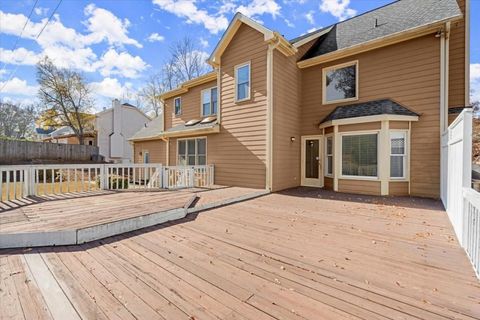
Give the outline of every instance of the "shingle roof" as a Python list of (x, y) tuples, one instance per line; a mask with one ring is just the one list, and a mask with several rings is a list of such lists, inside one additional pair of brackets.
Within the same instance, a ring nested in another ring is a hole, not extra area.
[(336, 108), (327, 116), (320, 122), (323, 123), (334, 120), (378, 115), (385, 114), (395, 115), (418, 116), (418, 114), (395, 102), (391, 100), (387, 99), (379, 100), (365, 102), (342, 106)]
[(216, 120), (215, 122), (203, 123), (196, 123), (198, 124), (188, 126), (184, 124), (181, 124), (168, 129), (166, 132), (176, 132), (186, 130), (191, 130), (207, 128), (211, 128), (216, 126), (217, 124)]
[[(304, 60), (328, 53), (401, 32), (459, 16), (462, 14), (456, 0), (400, 0), (333, 25), (332, 29), (327, 33), (320, 36), (314, 44), (300, 60)], [(299, 41), (299, 37), (290, 41), (293, 42)]]
[(154, 137), (160, 135), (162, 132), (162, 125), (163, 121), (162, 116), (158, 116), (149, 122), (141, 129), (134, 134), (130, 140), (135, 140)]

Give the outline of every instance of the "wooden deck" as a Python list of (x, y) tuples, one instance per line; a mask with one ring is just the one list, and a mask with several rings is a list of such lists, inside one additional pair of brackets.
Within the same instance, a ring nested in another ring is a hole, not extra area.
[(296, 189), (285, 193), (271, 195), (203, 212), (163, 226), (134, 232), (79, 246), (0, 251), (0, 318), (5, 319), (305, 319), (480, 319), (480, 285), (464, 252), (458, 245), (446, 215), (438, 201), (402, 198), (390, 199), (341, 195), (310, 189)]
[(205, 204), (253, 192), (253, 189), (223, 187), (219, 186), (211, 189), (203, 189), (199, 188), (169, 191), (164, 190), (158, 191), (101, 191), (44, 197), (38, 197), (17, 201), (14, 206), (3, 206), (9, 209), (0, 210), (0, 233), (33, 232), (43, 232), (68, 230), (76, 228), (82, 228), (149, 214), (183, 207), (193, 195), (198, 197), (197, 204)]

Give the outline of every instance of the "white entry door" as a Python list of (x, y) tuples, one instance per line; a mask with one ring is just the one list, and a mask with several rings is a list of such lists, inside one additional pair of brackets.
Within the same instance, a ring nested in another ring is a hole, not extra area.
[(303, 186), (322, 187), (324, 182), (323, 179), (322, 151), (323, 149), (323, 136), (302, 136), (301, 164), (301, 168), (302, 174), (301, 179), (301, 183)]

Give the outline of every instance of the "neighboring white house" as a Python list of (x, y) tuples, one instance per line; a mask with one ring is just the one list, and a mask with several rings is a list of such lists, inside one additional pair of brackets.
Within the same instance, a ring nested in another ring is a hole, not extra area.
[(150, 118), (134, 106), (127, 103), (121, 104), (116, 98), (112, 103), (112, 108), (104, 110), (96, 115), (95, 128), (97, 132), (97, 143), (100, 155), (104, 156), (106, 161), (125, 163), (133, 162), (133, 148), (128, 139), (130, 138), (150, 121)]

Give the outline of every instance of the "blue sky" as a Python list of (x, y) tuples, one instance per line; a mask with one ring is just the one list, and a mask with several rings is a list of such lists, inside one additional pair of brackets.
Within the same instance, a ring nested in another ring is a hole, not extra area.
[[(46, 53), (60, 66), (73, 68), (83, 73), (94, 89), (97, 111), (107, 106), (111, 98), (129, 98), (141, 87), (150, 74), (157, 73), (168, 56), (169, 45), (186, 35), (198, 39), (198, 49), (208, 54), (214, 47), (236, 11), (241, 12), (261, 22), (266, 26), (283, 34), (288, 39), (392, 2), (391, 0), (248, 0), (225, 1), (151, 0), (63, 0), (54, 16), (37, 40), (36, 37), (60, 0), (38, 0), (34, 8), (35, 0), (2, 0), (0, 6), (0, 99), (28, 103), (36, 99), (35, 63)], [(480, 0), (471, 0), (471, 53), (472, 87), (477, 89), (476, 98), (480, 98), (480, 44), (478, 40), (480, 36)], [(33, 12), (23, 31), (23, 27), (32, 8)]]

